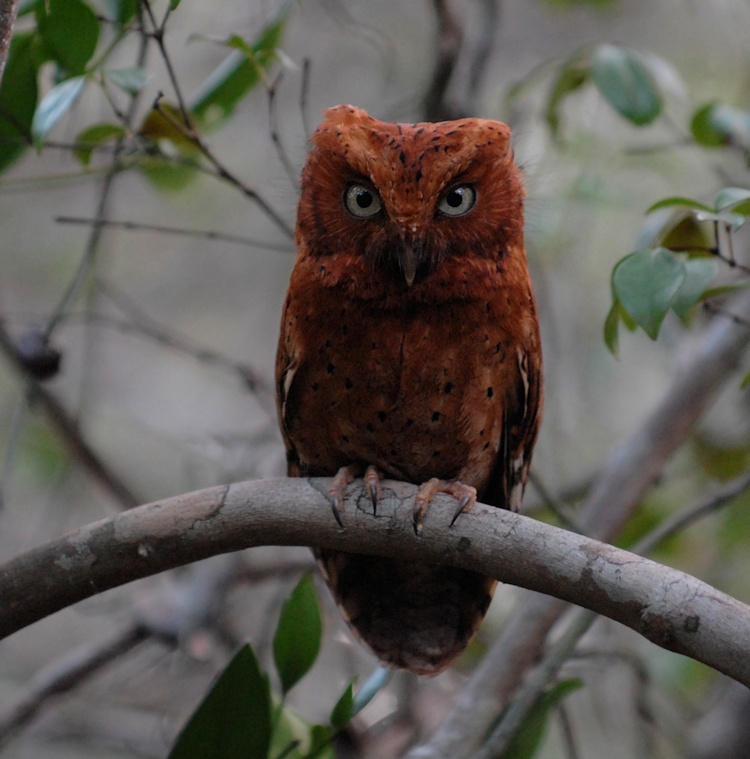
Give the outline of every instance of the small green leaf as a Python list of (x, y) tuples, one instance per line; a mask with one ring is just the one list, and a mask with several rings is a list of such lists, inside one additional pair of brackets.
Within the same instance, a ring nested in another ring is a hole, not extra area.
[(169, 5), (171, 11), (175, 10), (179, 5), (181, 0), (170, 0)]
[(352, 712), (354, 701), (353, 682), (347, 686), (331, 712), (330, 721), (331, 725), (335, 730), (339, 730), (346, 726), (352, 717)]
[(605, 320), (604, 327), (604, 338), (605, 344), (612, 355), (616, 357), (619, 355), (619, 336), (620, 310), (620, 304), (618, 300), (615, 300), (612, 305)]
[(541, 745), (552, 710), (566, 697), (571, 693), (581, 688), (583, 684), (580, 679), (568, 679), (558, 683), (543, 693), (529, 712), (521, 728), (500, 759), (532, 759)]
[(613, 291), (623, 308), (632, 318), (652, 339), (656, 339), (662, 322), (686, 276), (685, 265), (671, 252), (663, 248), (657, 248), (637, 251), (625, 257), (615, 266), (612, 276)]
[(23, 154), (30, 143), (30, 130), (37, 102), (37, 76), (39, 65), (34, 49), (38, 40), (34, 33), (16, 33), (12, 39), (4, 73), (0, 82), (0, 171), (4, 170)]
[(749, 373), (741, 380), (740, 387), (742, 389), (744, 389), (750, 386), (750, 373)]
[(132, 95), (137, 94), (143, 87), (148, 79), (149, 75), (143, 68), (136, 67), (132, 68), (113, 69), (105, 72), (107, 79), (127, 92)]
[(41, 150), (42, 144), (47, 135), (58, 121), (70, 108), (81, 93), (86, 82), (86, 78), (81, 76), (72, 78), (62, 82), (51, 89), (43, 98), (37, 108), (32, 121), (31, 130), (35, 145), (37, 150)]
[(39, 29), (50, 55), (65, 72), (77, 75), (82, 73), (96, 50), (99, 36), (99, 23), (95, 13), (83, 0), (49, 0), (47, 13), (40, 16)]
[(707, 289), (702, 295), (701, 300), (707, 300), (729, 293), (750, 288), (750, 279), (744, 279), (742, 280), (738, 280), (728, 284), (722, 285)]
[(199, 172), (197, 166), (181, 163), (157, 156), (140, 156), (137, 160), (137, 167), (149, 182), (158, 190), (162, 192), (177, 192), (184, 189), (199, 176)]
[(746, 149), (750, 149), (750, 112), (724, 103), (712, 102), (703, 106), (696, 111), (691, 121), (691, 133), (698, 144), (708, 147), (715, 147), (729, 144), (739, 146)]
[(311, 725), (309, 740), (310, 746), (309, 752), (305, 754), (304, 759), (325, 759), (327, 758), (334, 759), (334, 755), (331, 747), (332, 731), (328, 726), (322, 725)]
[(691, 258), (684, 263), (686, 275), (673, 300), (672, 307), (674, 311), (683, 322), (687, 321), (693, 307), (704, 298), (704, 294), (716, 275), (716, 261), (708, 258)]
[(322, 629), (322, 623), (317, 598), (310, 575), (304, 575), (283, 607), (273, 643), (274, 660), (285, 695), (310, 669), (314, 663), (320, 648)]
[(653, 212), (664, 208), (677, 206), (712, 212), (714, 209), (707, 205), (693, 199), (681, 196), (672, 196), (661, 200), (655, 203), (646, 210), (646, 214), (650, 214)]
[(256, 42), (249, 44), (235, 35), (228, 39), (226, 45), (235, 49), (201, 86), (198, 92), (191, 100), (190, 111), (205, 126), (212, 126), (226, 119), (245, 95), (251, 91), (261, 80), (261, 74), (275, 58), (276, 49), (281, 41), (291, 4), (285, 2), (275, 20), (264, 29)]
[(739, 213), (745, 215), (750, 215), (750, 190), (745, 188), (729, 187), (720, 191), (715, 200), (715, 210), (720, 211), (730, 208), (733, 213)]
[(582, 87), (589, 77), (589, 69), (579, 56), (568, 62), (561, 69), (552, 86), (545, 113), (546, 122), (555, 136), (559, 128), (559, 112), (562, 101), (566, 96)]
[(355, 716), (365, 708), (372, 700), (375, 696), (390, 680), (393, 674), (393, 671), (384, 667), (377, 667), (359, 690), (355, 696), (352, 707), (351, 717)]
[(94, 149), (107, 142), (126, 137), (126, 131), (122, 126), (108, 123), (99, 123), (91, 126), (79, 133), (76, 138), (76, 146), (74, 150), (74, 155), (84, 167), (89, 165), (92, 153)]
[(267, 759), (271, 738), (271, 701), (268, 680), (260, 669), (252, 648), (245, 644), (225, 669), (180, 733), (167, 759)]
[(634, 51), (623, 47), (610, 44), (601, 44), (595, 50), (591, 59), (591, 74), (595, 84), (604, 98), (624, 117), (638, 126), (649, 124), (659, 115), (662, 109), (662, 99), (654, 79), (643, 58)]

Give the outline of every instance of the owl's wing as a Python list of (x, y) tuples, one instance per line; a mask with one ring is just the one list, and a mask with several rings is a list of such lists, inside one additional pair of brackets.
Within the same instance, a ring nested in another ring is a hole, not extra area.
[(541, 419), (542, 398), (541, 354), (538, 348), (528, 346), (518, 351), (515, 382), (509, 383), (504, 403), (502, 439), (495, 466), (487, 488), (482, 498), (485, 502), (515, 511), (519, 511), (528, 475), (532, 453), (536, 440)]
[(289, 309), (289, 302), (288, 298), (282, 313), (281, 331), (276, 358), (275, 374), (277, 411), (285, 447), (289, 476), (299, 476), (299, 456), (291, 440), (289, 433), (289, 401), (290, 391), (299, 365), (294, 353), (291, 337), (289, 331), (290, 327), (287, 317)]

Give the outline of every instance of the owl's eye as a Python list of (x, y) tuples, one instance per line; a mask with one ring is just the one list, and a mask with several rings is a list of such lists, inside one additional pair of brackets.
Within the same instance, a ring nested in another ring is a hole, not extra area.
[(460, 185), (452, 188), (445, 192), (439, 201), (438, 208), (439, 212), (448, 216), (460, 216), (468, 212), (474, 205), (476, 201), (476, 191), (472, 185)]
[(374, 216), (379, 213), (382, 207), (382, 202), (377, 192), (372, 187), (362, 184), (350, 184), (345, 192), (344, 201), (346, 209), (353, 215), (359, 218), (368, 218)]

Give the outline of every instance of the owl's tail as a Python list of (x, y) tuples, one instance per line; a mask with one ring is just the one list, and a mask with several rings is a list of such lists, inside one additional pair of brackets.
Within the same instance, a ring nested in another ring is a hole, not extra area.
[(473, 572), (457, 568), (427, 564), (417, 561), (397, 561), (393, 559), (320, 550), (315, 553), (326, 580), (346, 620), (357, 635), (386, 664), (422, 675), (435, 675), (446, 669), (464, 649), (476, 631), (486, 612), (496, 585), (495, 580)]

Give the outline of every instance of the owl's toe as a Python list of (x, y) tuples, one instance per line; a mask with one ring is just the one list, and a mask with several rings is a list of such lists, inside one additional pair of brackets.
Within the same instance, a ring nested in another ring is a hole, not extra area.
[(451, 527), (461, 514), (471, 509), (477, 499), (477, 491), (473, 486), (467, 485), (459, 481), (447, 481), (436, 478), (432, 478), (420, 486), (415, 501), (413, 517), (415, 533), (418, 535), (422, 529), (424, 517), (431, 502), (438, 493), (445, 493), (453, 496), (458, 502), (458, 506), (450, 522)]

